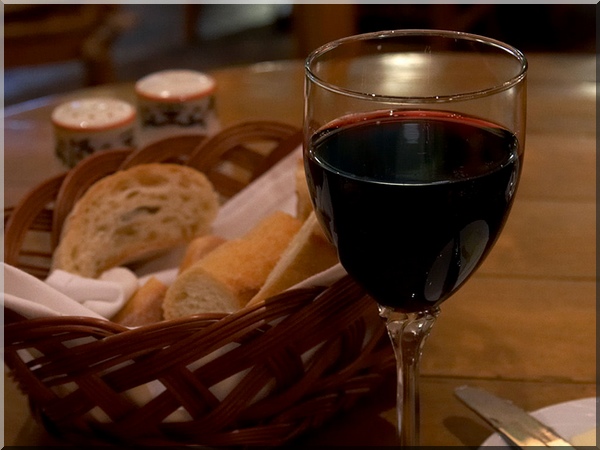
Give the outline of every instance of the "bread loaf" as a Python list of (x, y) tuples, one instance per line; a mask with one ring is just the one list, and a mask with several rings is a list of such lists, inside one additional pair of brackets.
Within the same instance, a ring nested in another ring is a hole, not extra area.
[(313, 211), (308, 217), (300, 230), (294, 237), (269, 275), (260, 291), (250, 300), (247, 306), (251, 306), (259, 303), (274, 295), (282, 292), (309, 277), (325, 270), (338, 263), (337, 250), (327, 239), (323, 233)]
[(259, 290), (294, 236), (302, 226), (302, 221), (290, 215), (282, 212), (276, 212), (261, 221), (244, 236), (224, 243), (179, 275), (167, 291), (163, 306), (164, 316), (167, 320), (195, 314), (213, 312), (233, 312), (243, 307)]
[(162, 305), (168, 287), (155, 277), (151, 277), (137, 290), (124, 306), (112, 319), (115, 322), (125, 326), (134, 327), (155, 323), (163, 320)]
[(190, 242), (195, 237), (209, 233), (219, 207), (217, 195), (212, 185), (205, 175), (192, 168), (174, 164), (149, 163), (136, 166), (105, 177), (91, 186), (75, 205), (65, 221), (59, 242), (53, 256), (53, 269), (60, 269), (83, 276), (95, 278), (106, 269), (133, 261), (157, 252)]
[(226, 239), (220, 236), (210, 234), (195, 238), (187, 247), (185, 253), (179, 266), (179, 272), (182, 272), (200, 260), (217, 247), (226, 242)]

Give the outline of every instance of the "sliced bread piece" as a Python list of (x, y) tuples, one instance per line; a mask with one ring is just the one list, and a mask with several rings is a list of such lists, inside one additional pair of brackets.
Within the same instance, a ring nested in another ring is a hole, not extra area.
[(112, 319), (115, 322), (125, 326), (134, 327), (151, 324), (163, 320), (162, 305), (168, 287), (155, 277), (151, 277), (140, 287), (139, 287), (133, 295), (123, 307)]
[(212, 234), (202, 236), (198, 237), (188, 244), (179, 266), (179, 273), (181, 273), (188, 268), (200, 260), (213, 250), (220, 246), (222, 244), (226, 242), (226, 239), (220, 236)]
[(285, 250), (302, 225), (300, 220), (286, 213), (278, 211), (261, 221), (245, 235), (237, 239), (230, 240), (222, 244), (179, 275), (167, 291), (163, 307), (165, 319), (173, 319), (195, 314), (217, 312), (234, 312), (243, 307), (259, 290)]
[(247, 306), (251, 306), (264, 301), (268, 298), (282, 292), (309, 277), (325, 270), (339, 263), (336, 249), (327, 239), (323, 233), (314, 212), (311, 212), (300, 230), (292, 240), (271, 273), (270, 273), (260, 291), (249, 301)]
[(83, 276), (95, 278), (106, 269), (131, 262), (163, 250), (187, 243), (196, 237), (209, 233), (219, 207), (217, 195), (211, 183), (204, 174), (192, 168), (175, 164), (150, 163), (138, 165), (126, 170), (119, 171), (100, 180), (90, 187), (75, 205), (64, 223), (59, 242), (53, 256), (53, 269), (60, 269)]

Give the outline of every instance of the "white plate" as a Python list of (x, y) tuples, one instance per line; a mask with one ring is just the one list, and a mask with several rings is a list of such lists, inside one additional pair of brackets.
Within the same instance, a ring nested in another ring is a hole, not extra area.
[[(535, 417), (543, 423), (551, 427), (562, 437), (568, 441), (578, 438), (583, 434), (597, 427), (596, 418), (596, 411), (598, 404), (599, 398), (595, 397), (565, 402), (540, 409), (531, 413)], [(488, 438), (481, 446), (481, 448), (490, 446), (501, 447), (510, 447), (507, 443), (499, 434), (495, 433)]]

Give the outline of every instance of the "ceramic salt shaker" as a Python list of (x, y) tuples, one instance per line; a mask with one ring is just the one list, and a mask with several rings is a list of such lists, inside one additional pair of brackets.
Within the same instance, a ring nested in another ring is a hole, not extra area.
[(186, 135), (211, 136), (219, 130), (219, 123), (216, 112), (214, 95), (216, 87), (216, 81), (207, 74), (191, 70), (179, 69), (162, 71), (150, 74), (137, 81), (135, 88), (138, 104), (138, 110), (140, 126), (140, 139), (144, 145), (160, 140), (172, 137)]
[(55, 139), (55, 153), (65, 166), (72, 168), (79, 162), (91, 154), (108, 149), (121, 148), (133, 148), (136, 144), (136, 121), (137, 113), (135, 107), (129, 103), (119, 99), (100, 97), (96, 98), (85, 98), (69, 101), (61, 104), (54, 109), (51, 115)]

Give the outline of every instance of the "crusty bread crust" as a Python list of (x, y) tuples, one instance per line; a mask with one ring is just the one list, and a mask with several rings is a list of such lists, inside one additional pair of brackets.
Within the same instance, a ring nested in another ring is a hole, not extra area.
[(300, 230), (294, 237), (267, 278), (260, 291), (248, 302), (247, 306), (252, 306), (261, 303), (270, 297), (280, 293), (300, 282), (335, 265), (339, 261), (335, 247), (329, 242), (323, 233), (314, 213), (311, 212)]
[(75, 205), (64, 224), (59, 243), (53, 255), (53, 269), (60, 269), (83, 276), (95, 278), (106, 269), (131, 262), (142, 257), (189, 242), (196, 237), (209, 233), (219, 207), (217, 194), (206, 175), (192, 168), (175, 164), (150, 163), (136, 166), (105, 177), (90, 187)]
[(302, 221), (286, 213), (278, 211), (264, 219), (246, 234), (240, 238), (225, 242), (178, 276), (168, 290), (163, 304), (164, 316), (167, 320), (194, 314), (214, 312), (233, 312), (243, 307), (259, 290), (294, 236), (302, 226)]
[(217, 235), (210, 234), (202, 236), (196, 238), (189, 243), (186, 249), (185, 253), (179, 266), (179, 273), (181, 273), (204, 257), (213, 250), (220, 246), (222, 244), (226, 242), (226, 239)]
[(132, 296), (118, 313), (111, 319), (115, 322), (125, 326), (134, 327), (146, 325), (158, 322), (163, 320), (162, 305), (167, 288), (161, 281), (154, 277), (150, 277)]

